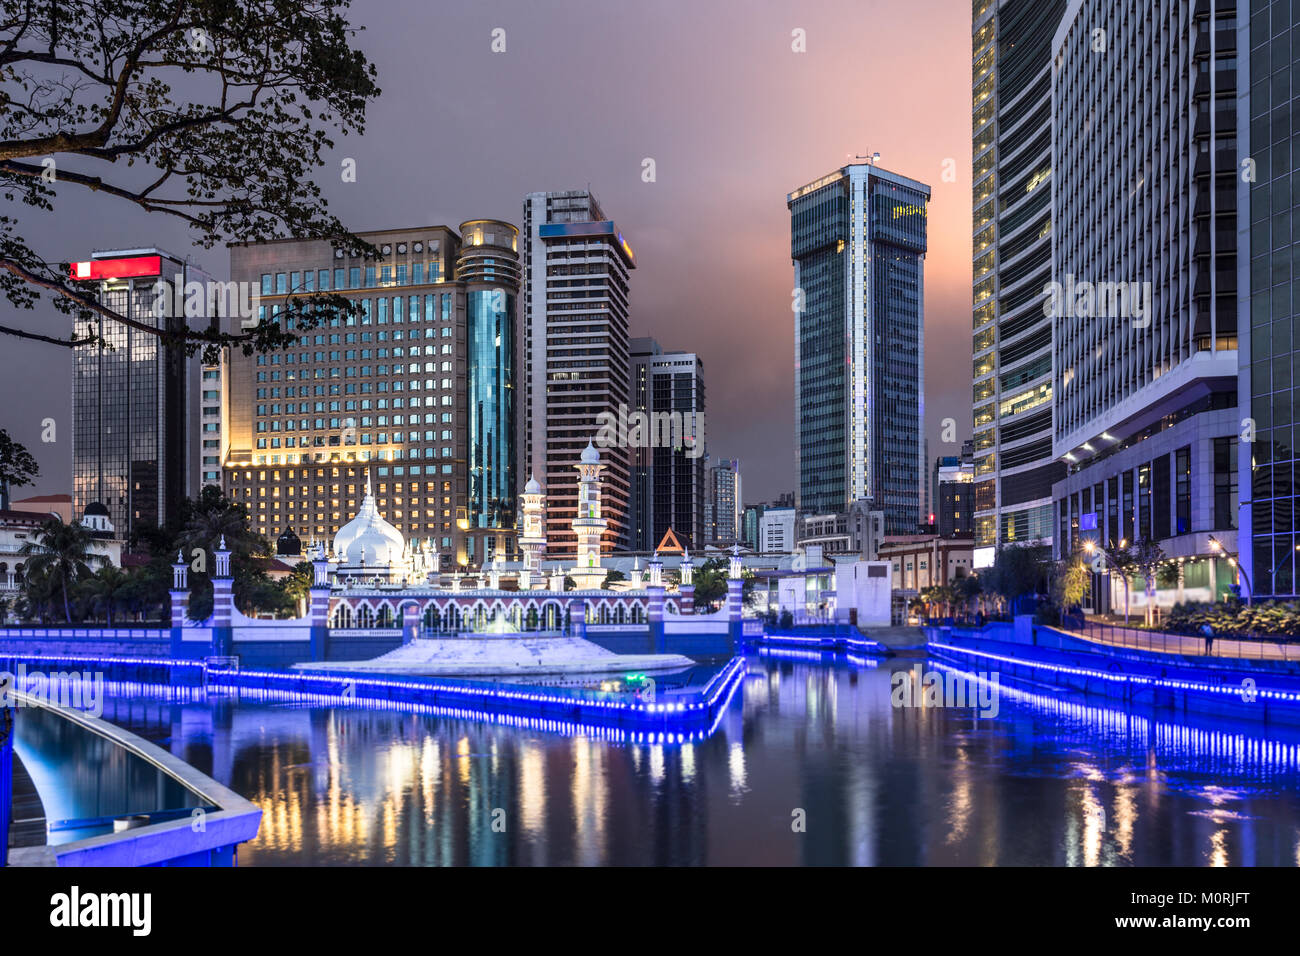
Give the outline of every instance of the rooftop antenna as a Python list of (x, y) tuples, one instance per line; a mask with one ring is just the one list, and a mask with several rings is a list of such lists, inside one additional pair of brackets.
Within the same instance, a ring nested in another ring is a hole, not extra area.
[(857, 154), (854, 158), (861, 160), (865, 159), (873, 166), (879, 163), (881, 155), (878, 151), (870, 154), (871, 155)]

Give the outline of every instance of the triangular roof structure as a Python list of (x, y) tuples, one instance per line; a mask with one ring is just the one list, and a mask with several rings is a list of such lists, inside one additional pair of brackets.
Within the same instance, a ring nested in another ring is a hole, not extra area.
[(680, 554), (684, 552), (683, 546), (681, 545), (670, 526), (666, 531), (657, 549), (659, 552)]

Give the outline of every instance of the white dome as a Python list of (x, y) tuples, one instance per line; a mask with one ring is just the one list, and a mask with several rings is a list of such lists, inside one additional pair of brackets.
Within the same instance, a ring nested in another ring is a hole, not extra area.
[(581, 462), (584, 464), (596, 464), (600, 462), (600, 455), (598, 451), (589, 440), (588, 444), (581, 454)]
[(390, 565), (401, 560), (404, 552), (405, 542), (399, 531), (381, 517), (376, 516), (376, 521), (361, 531), (345, 549), (347, 565), (360, 565), (364, 562), (366, 566)]
[(405, 540), (399, 531), (379, 514), (367, 477), (366, 494), (356, 516), (336, 533), (333, 543), (333, 551), (344, 555), (345, 562), (349, 565), (359, 565), (363, 561), (369, 566), (390, 564), (402, 558), (405, 548)]
[(530, 478), (525, 487), (525, 494), (542, 494), (542, 489), (540, 483), (536, 480), (535, 476), (530, 475)]

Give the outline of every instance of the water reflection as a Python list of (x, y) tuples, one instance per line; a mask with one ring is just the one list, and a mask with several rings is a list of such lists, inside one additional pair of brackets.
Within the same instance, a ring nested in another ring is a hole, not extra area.
[[(1167, 714), (1126, 713), (1079, 701), (1019, 691), (1004, 684), (998, 717), (981, 720), (972, 708), (893, 708), (888, 663), (877, 668), (763, 656), (751, 659), (745, 683), (712, 738), (690, 745), (635, 745), (434, 716), (219, 699), (174, 702), (140, 697), (110, 700), (104, 716), (164, 745), (264, 808), (259, 839), (241, 849), (240, 864), (594, 864), (1295, 865), (1300, 859), (1300, 736), (1281, 730), (1172, 721)], [(791, 825), (800, 810), (806, 833)]]

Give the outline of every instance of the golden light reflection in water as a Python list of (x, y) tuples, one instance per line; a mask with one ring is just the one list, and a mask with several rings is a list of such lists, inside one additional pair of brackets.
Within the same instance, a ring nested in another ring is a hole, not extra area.
[(728, 766), (732, 796), (738, 796), (746, 790), (746, 770), (744, 748), (742, 742), (733, 742), (730, 746), (728, 757)]
[(965, 747), (959, 747), (956, 752), (953, 773), (953, 790), (948, 802), (948, 834), (946, 842), (950, 844), (959, 842), (965, 839), (973, 807), (971, 772), (969, 755)]
[(575, 864), (591, 866), (601, 864), (605, 840), (607, 797), (604, 761), (606, 752), (602, 744), (585, 738), (574, 738), (573, 743), (573, 766), (571, 792), (574, 811), (575, 837)]
[(1213, 867), (1225, 867), (1229, 865), (1229, 857), (1227, 847), (1228, 830), (1224, 829), (1217, 829), (1210, 838), (1210, 851), (1208, 863)]
[(1085, 786), (1081, 789), (1080, 798), (1082, 814), (1082, 833), (1083, 865), (1093, 867), (1100, 865), (1106, 825), (1104, 807), (1099, 799), (1094, 786)]
[(546, 794), (544, 770), (544, 758), (542, 749), (536, 743), (529, 743), (524, 745), (520, 760), (519, 783), (520, 815), (522, 829), (529, 837), (538, 838), (542, 837), (545, 818)]
[(1119, 855), (1127, 859), (1131, 859), (1133, 849), (1134, 829), (1138, 816), (1137, 803), (1138, 789), (1126, 783), (1117, 786), (1113, 803), (1113, 838)]

